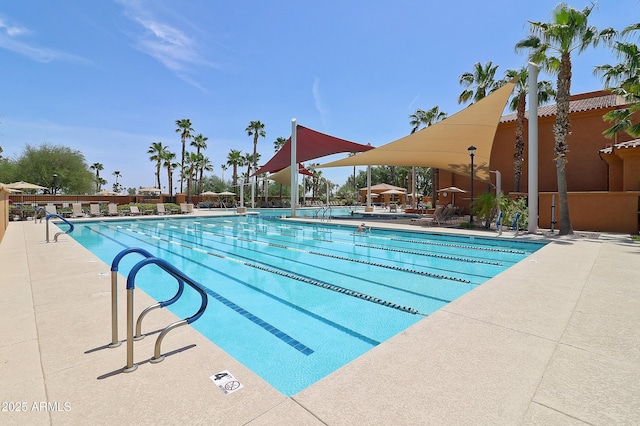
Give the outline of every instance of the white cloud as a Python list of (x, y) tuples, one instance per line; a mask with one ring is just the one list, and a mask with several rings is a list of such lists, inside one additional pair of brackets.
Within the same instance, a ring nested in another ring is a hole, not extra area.
[(316, 77), (313, 84), (312, 91), (316, 109), (320, 115), (323, 125), (324, 129), (327, 129), (327, 121), (329, 113), (325, 108), (322, 101), (320, 91), (320, 79)]
[(119, 1), (125, 8), (125, 16), (138, 25), (142, 30), (132, 35), (134, 42), (133, 47), (147, 54), (155, 59), (168, 69), (175, 73), (179, 78), (190, 84), (202, 89), (191, 75), (194, 70), (194, 65), (198, 66), (217, 67), (205, 59), (205, 55), (199, 50), (199, 44), (197, 39), (190, 36), (180, 29), (164, 22), (155, 16), (149, 8), (144, 8), (143, 1)]
[(64, 60), (85, 62), (85, 60), (76, 56), (45, 47), (41, 47), (18, 40), (20, 36), (26, 35), (32, 32), (24, 27), (9, 24), (0, 17), (0, 48), (2, 48), (17, 53), (38, 62), (47, 63), (57, 60)]

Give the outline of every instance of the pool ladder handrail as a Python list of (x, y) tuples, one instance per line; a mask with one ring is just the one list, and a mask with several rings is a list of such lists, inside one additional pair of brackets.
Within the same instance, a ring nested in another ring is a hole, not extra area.
[[(326, 221), (324, 220), (330, 221), (331, 219), (331, 206), (329, 205), (325, 205), (327, 206), (322, 206), (317, 209), (314, 215), (315, 218), (319, 218), (322, 220), (320, 221)], [(329, 215), (327, 217), (326, 214), (328, 211)], [(320, 216), (320, 213), (322, 214), (320, 218)]]
[(112, 340), (108, 347), (113, 348), (120, 346), (122, 342), (119, 341), (118, 336), (118, 301), (117, 292), (118, 270), (120, 261), (127, 255), (132, 253), (136, 253), (140, 254), (146, 258), (154, 257), (151, 253), (141, 248), (132, 247), (123, 250), (114, 257), (111, 268), (111, 303), (112, 325)]
[(49, 221), (52, 217), (56, 217), (60, 219), (64, 222), (69, 225), (69, 229), (67, 231), (63, 231), (59, 232), (54, 235), (54, 242), (58, 242), (57, 241), (59, 235), (68, 234), (74, 231), (74, 227), (73, 223), (69, 221), (60, 215), (51, 213), (47, 215), (45, 219), (46, 223), (46, 242), (49, 243)]
[(143, 310), (137, 322), (138, 333), (135, 340), (139, 340), (144, 337), (140, 333), (140, 327), (142, 319), (150, 310), (169, 305), (177, 301), (182, 295), (185, 283), (195, 290), (200, 296), (202, 300), (200, 307), (196, 313), (191, 316), (170, 324), (161, 331), (156, 341), (153, 358), (149, 362), (154, 363), (160, 362), (165, 359), (161, 352), (162, 339), (172, 330), (178, 327), (189, 324), (199, 319), (202, 315), (207, 307), (208, 298), (206, 293), (200, 284), (194, 281), (165, 260), (155, 257), (148, 257), (135, 264), (127, 277), (127, 364), (122, 371), (128, 373), (134, 371), (139, 366), (133, 362), (133, 344), (134, 340), (133, 325), (133, 299), (135, 288), (135, 279), (140, 269), (148, 265), (155, 265), (178, 280), (178, 291), (175, 296), (168, 300), (154, 304)]

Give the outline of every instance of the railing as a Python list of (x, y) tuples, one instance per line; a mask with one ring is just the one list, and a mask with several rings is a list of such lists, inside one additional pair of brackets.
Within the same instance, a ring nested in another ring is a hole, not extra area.
[(109, 345), (109, 347), (114, 348), (120, 346), (121, 343), (118, 338), (118, 307), (117, 288), (118, 270), (119, 264), (123, 257), (132, 253), (137, 253), (147, 258), (155, 257), (152, 254), (145, 250), (140, 248), (128, 248), (117, 254), (112, 262), (111, 271), (111, 293), (112, 315), (112, 341)]
[[(328, 206), (323, 206), (319, 208), (315, 211), (314, 216), (316, 218), (320, 218), (322, 222), (323, 221), (325, 220), (330, 221), (331, 219), (331, 206), (327, 205)], [(328, 212), (328, 217), (327, 215)]]
[(73, 223), (72, 223), (61, 216), (57, 214), (48, 214), (45, 219), (46, 223), (46, 242), (49, 243), (49, 221), (52, 217), (56, 217), (60, 219), (68, 225), (69, 225), (69, 229), (67, 231), (63, 232), (59, 232), (54, 235), (54, 242), (57, 242), (57, 239), (59, 235), (72, 233), (74, 229), (74, 227)]
[[(176, 302), (182, 296), (185, 282), (201, 296), (202, 302), (197, 312), (191, 316), (171, 324), (162, 330), (155, 343), (154, 355), (149, 362), (155, 363), (160, 362), (165, 358), (161, 354), (161, 343), (168, 332), (180, 326), (189, 324), (200, 318), (206, 309), (208, 300), (206, 293), (199, 284), (188, 277), (176, 268), (164, 260), (155, 257), (145, 250), (138, 248), (128, 248), (117, 254), (112, 263), (112, 343), (108, 346), (113, 347), (119, 346), (117, 326), (117, 277), (118, 265), (124, 256), (131, 253), (137, 253), (146, 257), (134, 265), (127, 277), (127, 363), (123, 370), (125, 372), (133, 372), (137, 367), (133, 360), (134, 341), (145, 337), (141, 332), (142, 320), (151, 310), (168, 306)], [(135, 278), (140, 269), (153, 263), (178, 281), (178, 289), (175, 295), (167, 300), (156, 303), (144, 309), (137, 319), (134, 332), (134, 300)]]

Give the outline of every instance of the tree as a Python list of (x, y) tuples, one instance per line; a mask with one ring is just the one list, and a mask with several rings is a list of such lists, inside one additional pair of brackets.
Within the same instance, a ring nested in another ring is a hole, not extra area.
[(102, 181), (100, 177), (100, 173), (104, 168), (103, 164), (99, 163), (94, 163), (94, 164), (90, 166), (90, 169), (95, 171), (96, 192), (100, 192), (101, 190), (101, 185)]
[[(274, 150), (276, 153), (282, 149), (282, 147), (286, 144), (287, 140), (286, 138), (282, 137), (278, 137), (274, 142)], [(283, 184), (279, 182), (279, 193), (280, 201), (282, 198), (283, 188)]]
[(19, 156), (15, 162), (15, 169), (19, 174), (16, 179), (32, 182), (49, 188), (53, 187), (53, 175), (58, 174), (57, 185), (61, 193), (89, 194), (93, 188), (94, 177), (88, 166), (82, 152), (66, 147), (43, 144), (38, 147), (27, 145), (24, 150), (23, 154)]
[(227, 164), (232, 167), (233, 172), (232, 173), (232, 185), (235, 191), (237, 189), (238, 181), (238, 167), (244, 165), (244, 158), (241, 151), (232, 149), (228, 154), (227, 159)]
[(495, 74), (498, 68), (498, 64), (494, 66), (492, 62), (488, 60), (483, 67), (479, 62), (474, 63), (473, 72), (464, 72), (459, 78), (459, 83), (469, 89), (465, 89), (460, 95), (458, 101), (460, 104), (468, 102), (474, 103), (485, 97), (493, 91), (500, 87), (500, 83), (495, 80)]
[[(259, 137), (266, 137), (266, 132), (264, 129), (265, 125), (259, 121), (251, 121), (245, 130), (249, 136), (253, 136), (253, 158), (253, 168), (255, 172), (257, 169), (257, 162), (259, 157), (257, 155), (257, 146)], [(257, 187), (257, 176), (254, 177), (254, 182)], [(254, 201), (252, 200), (252, 206)]]
[[(409, 116), (412, 129), (411, 134), (412, 134), (419, 130), (421, 126), (428, 127), (446, 118), (448, 114), (446, 112), (440, 111), (437, 105), (426, 111), (418, 108), (415, 113)], [(435, 204), (437, 195), (435, 191), (435, 184), (439, 181), (439, 169), (431, 167), (432, 181), (434, 185), (432, 189), (432, 198)]]
[(161, 171), (162, 164), (168, 148), (164, 146), (162, 142), (153, 142), (149, 147), (147, 153), (151, 155), (149, 159), (156, 163), (156, 170), (155, 175), (157, 188), (161, 189), (160, 171)]
[[(605, 120), (614, 122), (613, 126), (605, 131), (604, 135), (609, 138), (617, 138), (617, 134), (622, 131), (635, 138), (640, 137), (640, 123), (634, 124), (632, 120), (633, 115), (640, 110), (640, 50), (637, 44), (617, 41), (612, 45), (621, 61), (618, 65), (603, 65), (595, 67), (594, 74), (600, 75), (606, 88), (613, 93), (622, 97), (631, 105), (625, 108), (608, 112), (603, 116)], [(632, 32), (640, 30), (640, 22), (629, 26), (622, 31), (622, 35), (626, 35)]]
[(115, 178), (115, 182), (113, 185), (113, 191), (116, 192), (120, 193), (122, 189), (120, 183), (119, 185), (118, 179), (122, 177), (121, 172), (116, 170), (112, 174)]
[[(573, 235), (569, 212), (566, 170), (568, 146), (567, 141), (567, 136), (569, 132), (569, 109), (571, 77), (572, 73), (571, 56), (572, 51), (582, 52), (591, 45), (597, 45), (601, 39), (606, 41), (616, 33), (610, 28), (599, 33), (595, 27), (588, 25), (588, 18), (595, 4), (587, 7), (580, 11), (571, 7), (564, 3), (560, 3), (553, 11), (551, 22), (547, 23), (530, 21), (530, 36), (516, 44), (516, 49), (530, 49), (530, 60), (541, 65), (549, 72), (557, 73), (556, 98), (556, 119), (553, 129), (555, 144), (554, 152), (556, 165), (560, 218), (560, 224), (559, 235)], [(560, 57), (552, 56), (553, 51)]]
[[(185, 153), (186, 143), (187, 139), (191, 139), (193, 130), (192, 125), (189, 119), (180, 119), (175, 122), (177, 129), (174, 131), (181, 134), (181, 145), (182, 149), (181, 154), (181, 169), (184, 169), (185, 159)], [(183, 175), (181, 172), (180, 185), (180, 191), (183, 192)]]
[[(527, 67), (523, 67), (518, 71), (510, 69), (506, 72), (504, 83), (516, 79), (515, 94), (509, 103), (509, 107), (511, 111), (516, 111), (516, 123), (514, 153), (514, 191), (519, 192), (522, 173), (522, 165), (524, 161), (524, 130), (525, 124), (526, 98), (529, 92), (528, 81), (528, 71)], [(541, 104), (547, 102), (556, 95), (550, 81), (539, 81), (537, 85), (538, 91), (538, 103)]]
[[(207, 143), (208, 137), (203, 136), (202, 134), (197, 134), (194, 138), (190, 145), (196, 148), (196, 154), (201, 154), (201, 150), (207, 149)], [(202, 180), (204, 169), (201, 167), (198, 171), (200, 175), (199, 182), (199, 187), (198, 189), (199, 193), (202, 192)], [(210, 171), (213, 166), (209, 163)]]
[(180, 164), (173, 161), (176, 157), (176, 153), (170, 152), (167, 148), (162, 155), (162, 161), (163, 167), (167, 168), (168, 181), (169, 191), (169, 196), (172, 197), (173, 195), (173, 172)]
[(197, 168), (199, 172), (198, 194), (199, 193), (203, 192), (203, 171), (213, 171), (213, 165), (210, 159), (202, 154), (198, 153), (197, 155), (199, 156), (197, 164)]
[(224, 173), (227, 169), (228, 171), (228, 165), (223, 163), (220, 167), (221, 169), (221, 180), (224, 184)]

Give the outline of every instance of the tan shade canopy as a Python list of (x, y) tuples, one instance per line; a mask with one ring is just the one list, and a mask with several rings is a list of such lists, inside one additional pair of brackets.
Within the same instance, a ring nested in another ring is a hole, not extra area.
[(439, 122), (410, 135), (369, 151), (360, 153), (351, 157), (319, 165), (317, 168), (362, 165), (384, 165), (433, 167), (446, 170), (463, 175), (470, 176), (470, 156), (466, 148), (476, 146), (474, 161), (474, 177), (479, 180), (490, 182), (489, 164), (494, 136), (503, 111), (515, 85), (515, 81), (511, 81), (478, 102)]

